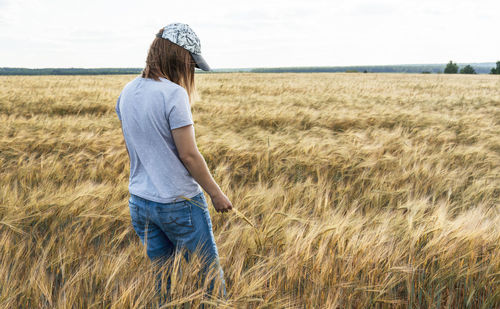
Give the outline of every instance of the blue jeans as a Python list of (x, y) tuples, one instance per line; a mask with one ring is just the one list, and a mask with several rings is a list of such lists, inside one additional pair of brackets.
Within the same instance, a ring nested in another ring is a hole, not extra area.
[[(210, 265), (217, 267), (221, 281), (222, 295), (226, 299), (226, 292), (224, 274), (220, 266), (218, 252), (215, 242), (207, 203), (202, 192), (191, 199), (192, 201), (185, 200), (169, 203), (158, 203), (130, 194), (129, 206), (132, 224), (136, 233), (147, 250), (147, 254), (150, 260), (160, 265), (176, 254), (181, 249), (186, 249), (184, 256), (188, 261), (191, 254), (199, 247), (204, 267), (201, 275), (203, 279), (210, 269)], [(159, 295), (162, 284), (160, 271), (156, 277), (156, 290)], [(168, 295), (171, 285), (170, 276), (167, 276), (166, 289)], [(213, 294), (214, 278), (210, 283), (207, 292)], [(164, 298), (160, 296), (160, 304)]]

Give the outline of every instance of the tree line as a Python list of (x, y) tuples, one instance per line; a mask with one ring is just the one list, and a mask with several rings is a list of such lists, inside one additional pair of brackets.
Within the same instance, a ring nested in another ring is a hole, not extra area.
[[(303, 73), (340, 72), (355, 73), (359, 72), (370, 73), (436, 73), (454, 74), (458, 73), (467, 74), (500, 74), (500, 61), (496, 62), (496, 67), (491, 68), (495, 63), (467, 64), (460, 69), (457, 63), (450, 62), (443, 68), (443, 64), (398, 65), (359, 66), (341, 66), (319, 67), (289, 67), (230, 69), (216, 69), (211, 72), (216, 73), (241, 72), (268, 73)], [(0, 75), (95, 75), (118, 74), (140, 74), (143, 68), (47, 68), (37, 69), (0, 67)], [(205, 73), (197, 69), (195, 73)]]
[(91, 68), (87, 69), (83, 68), (44, 68), (40, 69), (18, 68), (10, 68), (0, 67), (0, 75), (96, 75), (119, 74), (137, 74), (143, 70), (139, 68)]
[[(457, 74), (458, 72), (461, 74), (477, 74), (475, 69), (470, 65), (467, 65), (459, 70), (459, 66), (451, 61), (445, 66), (444, 72), (446, 74)], [(496, 61), (496, 67), (492, 68), (491, 67), (490, 74), (500, 74), (500, 61)]]
[[(359, 72), (368, 73), (425, 73), (429, 74), (434, 73), (449, 73), (449, 64), (429, 64), (413, 65), (388, 65), (366, 66), (346, 66), (324, 67), (288, 67), (266, 68), (258, 68), (250, 70), (250, 72), (263, 73), (285, 73), (334, 72), (359, 73)], [(500, 72), (500, 61), (498, 61), (496, 69), (490, 69), (494, 63), (487, 63), (467, 64), (460, 71), (457, 64), (452, 62), (454, 71), (466, 74), (477, 74), (485, 74), (489, 73), (494, 74), (499, 74), (494, 72)]]

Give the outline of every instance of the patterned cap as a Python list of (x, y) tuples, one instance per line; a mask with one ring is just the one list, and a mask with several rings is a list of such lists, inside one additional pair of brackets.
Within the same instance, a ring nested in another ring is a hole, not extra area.
[(164, 27), (162, 35), (158, 34), (155, 36), (171, 41), (171, 42), (184, 48), (189, 51), (195, 62), (197, 67), (205, 71), (210, 71), (210, 68), (204, 59), (201, 54), (201, 46), (200, 41), (198, 37), (192, 29), (187, 24), (179, 23), (173, 23)]

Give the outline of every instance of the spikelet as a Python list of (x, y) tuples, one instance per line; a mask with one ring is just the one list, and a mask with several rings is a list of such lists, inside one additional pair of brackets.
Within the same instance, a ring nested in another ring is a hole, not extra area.
[[(254, 228), (255, 228), (255, 225), (242, 213), (233, 206), (232, 209), (232, 211), (234, 211), (238, 217), (242, 218), (242, 219)], [(181, 196), (179, 197), (188, 201), (194, 205), (202, 209), (204, 209), (204, 205), (201, 203), (197, 201), (190, 198), (183, 196)]]

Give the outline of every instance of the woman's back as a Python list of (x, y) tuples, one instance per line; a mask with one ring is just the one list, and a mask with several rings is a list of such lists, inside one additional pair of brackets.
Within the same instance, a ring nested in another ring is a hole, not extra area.
[(177, 200), (182, 196), (190, 198), (202, 192), (199, 184), (195, 181), (181, 161), (170, 130), (193, 124), (188, 95), (184, 88), (164, 78), (160, 78), (160, 81), (145, 78), (137, 77), (126, 85), (122, 91), (116, 105), (116, 112), (122, 124), (123, 133), (130, 159), (130, 168), (129, 191), (133, 194), (149, 200), (161, 203), (169, 203)]

